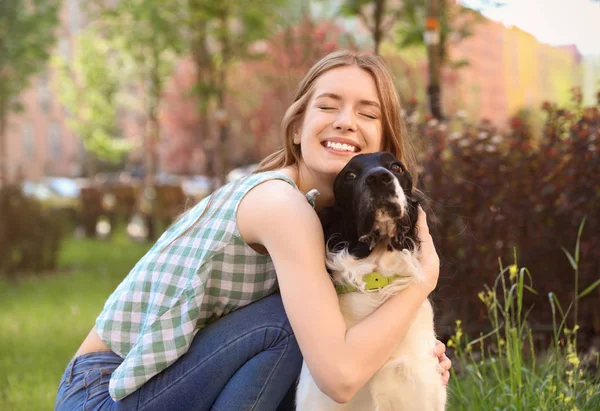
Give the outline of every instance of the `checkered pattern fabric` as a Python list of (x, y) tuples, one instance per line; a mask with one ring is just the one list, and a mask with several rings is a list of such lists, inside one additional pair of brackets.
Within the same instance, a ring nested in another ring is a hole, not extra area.
[[(236, 222), (236, 214), (240, 201), (250, 189), (267, 180), (281, 179), (296, 187), (294, 182), (280, 172), (265, 172), (252, 175), (227, 185), (215, 193), (213, 202), (199, 222), (195, 223), (207, 206), (208, 198), (201, 201), (165, 232), (148, 252), (136, 265), (108, 299), (96, 322), (96, 328), (99, 335), (112, 351), (124, 358), (123, 363), (113, 372), (109, 385), (110, 396), (115, 400), (120, 400), (136, 390), (152, 377), (166, 368), (187, 351), (196, 332), (222, 316), (275, 292), (278, 288), (274, 267), (270, 257), (257, 253), (242, 240)], [(318, 193), (314, 190), (307, 194), (307, 199), (314, 207), (314, 198)]]

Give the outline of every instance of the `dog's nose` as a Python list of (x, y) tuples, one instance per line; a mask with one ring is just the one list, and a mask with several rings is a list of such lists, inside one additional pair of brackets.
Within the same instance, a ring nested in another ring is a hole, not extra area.
[(391, 184), (393, 180), (393, 175), (387, 170), (383, 168), (377, 168), (369, 173), (366, 178), (367, 184), (371, 186), (385, 186)]

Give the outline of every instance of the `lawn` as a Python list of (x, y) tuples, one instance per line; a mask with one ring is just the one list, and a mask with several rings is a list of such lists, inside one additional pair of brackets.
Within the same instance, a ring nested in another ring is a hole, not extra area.
[[(107, 297), (150, 246), (144, 244), (134, 243), (120, 233), (110, 241), (68, 238), (64, 244), (57, 273), (25, 276), (17, 281), (0, 280), (0, 410), (53, 410), (57, 387), (65, 367), (92, 326)], [(503, 270), (495, 286), (480, 297), (487, 306), (492, 328), (497, 330), (484, 341), (467, 339), (460, 328), (460, 320), (456, 333), (447, 344), (454, 350), (455, 369), (464, 370), (460, 375), (454, 374), (451, 383), (448, 410), (505, 410), (532, 411), (541, 409), (551, 411), (595, 411), (600, 409), (600, 387), (596, 377), (586, 374), (573, 347), (575, 332), (566, 330), (567, 323), (560, 323), (555, 332), (557, 348), (548, 347), (548, 353), (540, 353), (540, 361), (526, 359), (527, 344), (531, 337), (523, 315), (522, 296), (526, 289), (528, 275), (526, 269), (518, 270), (515, 265)], [(479, 357), (472, 356), (478, 348)]]
[(48, 410), (53, 409), (57, 387), (65, 367), (92, 326), (107, 297), (140, 257), (147, 251), (149, 245), (133, 243), (120, 234), (111, 241), (72, 239), (65, 240), (60, 259), (60, 266), (57, 274), (27, 276), (17, 282), (0, 279), (0, 371), (0, 410)]

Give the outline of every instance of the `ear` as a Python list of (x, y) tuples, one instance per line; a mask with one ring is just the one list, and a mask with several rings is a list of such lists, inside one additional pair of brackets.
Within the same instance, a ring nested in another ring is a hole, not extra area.
[(301, 141), (301, 128), (297, 126), (294, 126), (293, 131), (293, 143), (296, 145), (300, 145)]

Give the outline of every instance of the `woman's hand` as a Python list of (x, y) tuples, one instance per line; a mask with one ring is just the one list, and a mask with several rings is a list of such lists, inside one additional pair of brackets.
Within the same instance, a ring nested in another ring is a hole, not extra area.
[(425, 213), (420, 206), (418, 212), (419, 213), (416, 226), (417, 230), (418, 238), (420, 242), (420, 253), (419, 258), (424, 274), (424, 283), (428, 288), (428, 292), (432, 292), (435, 288), (438, 282), (440, 261), (435, 248), (431, 235), (430, 235)]
[(440, 370), (443, 384), (446, 385), (448, 384), (450, 376), (450, 369), (452, 365), (451, 361), (445, 354), (446, 350), (446, 346), (440, 341), (436, 339), (436, 344), (434, 350), (434, 355), (438, 358), (439, 362)]

